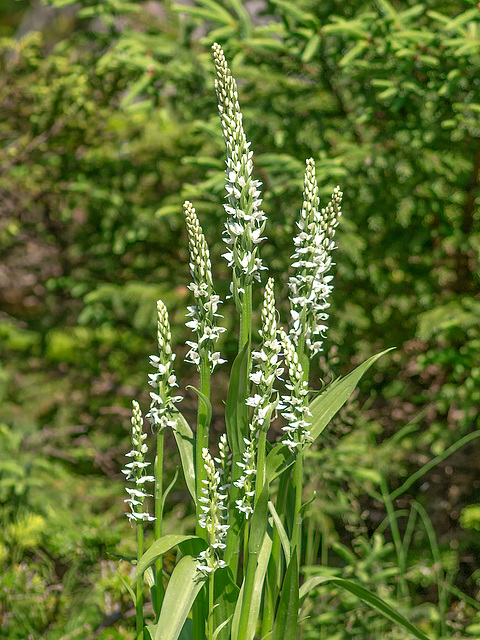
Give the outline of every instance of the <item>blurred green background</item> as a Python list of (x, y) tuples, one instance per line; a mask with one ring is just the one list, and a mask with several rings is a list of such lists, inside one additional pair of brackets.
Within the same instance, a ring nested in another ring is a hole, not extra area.
[[(202, 0), (181, 3), (102, 0), (0, 1), (0, 354), (0, 625), (4, 639), (133, 638), (133, 609), (121, 578), (131, 570), (108, 553), (133, 554), (134, 536), (124, 515), (122, 467), (128, 443), (131, 398), (148, 406), (147, 356), (155, 350), (155, 301), (161, 297), (169, 309), (181, 383), (196, 383), (195, 370), (181, 363), (189, 333), (183, 326), (189, 295), (188, 253), (181, 205), (186, 198), (193, 201), (212, 251), (217, 290), (225, 298), (230, 277), (222, 259), (224, 152), (215, 99), (210, 45), (220, 42), (238, 82), (245, 129), (255, 154), (256, 176), (263, 181), (268, 240), (261, 253), (277, 283), (276, 294), (286, 320), (288, 266), (296, 217), (300, 207), (305, 157), (314, 157), (323, 204), (338, 183), (344, 192), (344, 214), (337, 233), (335, 286), (325, 352), (313, 366), (313, 387), (346, 373), (372, 353), (394, 345), (398, 348), (379, 362), (327, 433), (308, 463), (308, 497), (318, 492), (306, 528), (306, 563), (329, 563), (338, 575), (353, 575), (385, 597), (401, 603), (403, 612), (434, 638), (480, 638), (479, 600), (480, 460), (478, 441), (480, 388), (479, 205), (480, 135), (480, 8), (470, 0), (344, 2), (333, 0)], [(350, 596), (324, 587), (310, 606), (302, 638), (405, 638)], [(179, 479), (168, 503), (167, 528), (188, 530), (192, 522), (185, 489)], [(226, 368), (217, 372), (213, 430), (221, 431)], [(235, 346), (235, 316), (225, 304), (223, 351), (232, 360)], [(425, 465), (429, 466), (392, 503), (386, 498)], [(405, 549), (404, 558), (395, 544), (393, 508)], [(188, 392), (182, 407), (188, 419), (194, 418), (194, 398)], [(176, 471), (174, 443), (170, 440), (167, 479)]]

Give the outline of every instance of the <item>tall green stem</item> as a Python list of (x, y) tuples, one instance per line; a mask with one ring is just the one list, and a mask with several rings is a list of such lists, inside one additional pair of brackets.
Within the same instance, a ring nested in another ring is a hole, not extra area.
[(239, 348), (239, 353), (245, 344), (250, 341), (251, 335), (252, 309), (252, 285), (245, 286), (245, 292), (242, 298), (242, 308), (240, 316)]
[[(203, 400), (199, 397), (197, 416), (197, 425), (195, 462), (196, 484), (197, 507), (196, 530), (196, 534), (206, 540), (206, 532), (199, 525), (199, 520), (201, 513), (200, 507), (202, 494), (203, 482), (206, 478), (202, 450), (209, 447), (209, 424), (207, 424), (207, 414), (208, 410)], [(210, 399), (210, 366), (207, 355), (201, 358), (200, 369), (200, 382), (199, 380), (200, 391), (206, 398)]]
[[(155, 482), (155, 492), (154, 496), (155, 506), (155, 525), (154, 529), (155, 539), (159, 539), (162, 535), (163, 501), (163, 467), (164, 445), (164, 431), (158, 433), (157, 438), (157, 454), (155, 460), (154, 470)], [(156, 562), (155, 566), (156, 584), (154, 608), (158, 620), (164, 593), (163, 582), (163, 559), (161, 556)]]
[[(136, 628), (137, 640), (142, 640), (143, 636), (143, 580), (139, 579), (137, 583), (136, 592)], [(139, 560), (143, 554), (144, 546), (144, 540), (143, 521), (137, 521), (137, 560)], [(140, 507), (141, 511), (143, 511), (143, 507)]]

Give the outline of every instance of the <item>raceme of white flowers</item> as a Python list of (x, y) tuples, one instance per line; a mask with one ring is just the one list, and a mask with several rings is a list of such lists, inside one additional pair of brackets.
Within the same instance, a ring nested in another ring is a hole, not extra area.
[[(227, 509), (226, 502), (228, 497), (226, 492), (227, 486), (220, 484), (222, 474), (216, 468), (208, 449), (203, 448), (202, 452), (206, 473), (205, 487), (201, 489), (203, 494), (200, 498), (202, 514), (199, 520), (199, 525), (208, 532), (208, 548), (199, 554), (197, 569), (207, 575), (218, 567), (225, 567), (226, 563), (220, 558), (220, 554), (226, 546), (224, 542), (229, 526), (226, 522), (227, 517), (225, 513)], [(225, 450), (220, 455), (225, 458)], [(227, 443), (224, 439), (222, 447)]]
[(292, 257), (296, 260), (292, 265), (296, 272), (289, 280), (291, 311), (290, 335), (295, 345), (299, 344), (300, 337), (304, 334), (306, 348), (310, 356), (314, 356), (321, 350), (327, 327), (325, 323), (328, 318), (327, 310), (330, 305), (327, 300), (333, 288), (330, 283), (334, 276), (327, 275), (333, 263), (331, 253), (335, 247), (334, 236), (341, 212), (342, 193), (337, 186), (327, 206), (319, 211), (318, 185), (316, 181), (314, 160), (310, 158), (306, 162), (306, 168), (304, 184), (304, 200), (298, 224), (299, 231), (294, 239), (295, 251)]
[(222, 48), (216, 42), (212, 48), (217, 77), (215, 83), (218, 105), (227, 152), (226, 168), (227, 180), (226, 188), (228, 204), (223, 205), (229, 218), (225, 226), (224, 239), (229, 248), (224, 255), (233, 271), (232, 291), (237, 307), (241, 309), (241, 296), (245, 288), (255, 280), (260, 280), (260, 271), (265, 269), (258, 255), (258, 245), (261, 241), (266, 218), (261, 208), (260, 190), (261, 182), (252, 178), (253, 166), (253, 153), (244, 133), (236, 83), (227, 64)]
[(214, 352), (214, 345), (220, 334), (226, 330), (216, 325), (215, 317), (222, 317), (217, 312), (218, 308), (221, 303), (219, 296), (214, 293), (209, 251), (208, 246), (198, 220), (194, 207), (188, 200), (184, 204), (184, 211), (189, 239), (190, 269), (193, 281), (188, 287), (193, 292), (195, 304), (188, 307), (188, 314), (192, 319), (185, 325), (197, 334), (197, 342), (187, 341), (187, 345), (191, 348), (184, 359), (188, 362), (193, 362), (199, 370), (202, 356), (207, 358), (210, 365), (210, 371), (214, 371), (215, 365), (227, 362), (221, 358), (220, 352)]
[(294, 345), (292, 341), (282, 328), (279, 331), (280, 338), (284, 351), (285, 362), (287, 366), (289, 381), (285, 386), (291, 393), (281, 397), (284, 405), (284, 409), (281, 414), (287, 423), (282, 429), (286, 435), (283, 441), (290, 451), (294, 452), (297, 447), (301, 448), (308, 442), (312, 440), (308, 428), (310, 424), (305, 418), (311, 414), (308, 408), (307, 398), (308, 392), (308, 384), (304, 377), (304, 373)]
[(156, 373), (149, 375), (149, 384), (155, 388), (155, 392), (150, 392), (151, 402), (149, 412), (146, 416), (152, 426), (162, 431), (168, 426), (175, 426), (175, 420), (172, 420), (172, 412), (174, 404), (182, 400), (182, 396), (172, 396), (173, 388), (178, 386), (173, 367), (175, 355), (172, 351), (171, 342), (171, 332), (167, 309), (160, 299), (157, 303), (157, 336), (159, 355), (150, 355), (150, 364), (156, 369)]
[(274, 391), (273, 385), (276, 379), (280, 379), (283, 370), (279, 365), (279, 356), (281, 349), (281, 345), (277, 338), (277, 328), (273, 278), (269, 278), (266, 284), (261, 314), (262, 324), (261, 334), (262, 342), (260, 349), (252, 353), (252, 357), (255, 363), (254, 371), (250, 374), (250, 380), (256, 385), (256, 392), (246, 400), (246, 404), (253, 408), (253, 413), (249, 426), (249, 437), (244, 439), (246, 447), (244, 451), (242, 462), (236, 462), (242, 470), (242, 476), (233, 484), (242, 490), (242, 497), (235, 502), (238, 510), (244, 513), (247, 519), (253, 512), (252, 504), (255, 493), (256, 459), (255, 454), (257, 447), (258, 434), (260, 430), (269, 428), (271, 417), (278, 405), (278, 397), (272, 398)]
[(133, 413), (131, 420), (132, 428), (131, 434), (132, 450), (125, 456), (133, 458), (132, 462), (127, 463), (122, 471), (125, 475), (127, 480), (131, 480), (134, 484), (133, 488), (127, 487), (126, 490), (129, 496), (125, 501), (130, 507), (131, 512), (126, 514), (130, 521), (151, 521), (156, 519), (144, 510), (144, 499), (152, 495), (145, 491), (145, 483), (155, 481), (155, 477), (146, 474), (146, 468), (151, 464), (145, 461), (145, 456), (148, 450), (146, 443), (147, 434), (143, 432), (143, 419), (141, 410), (139, 405), (136, 401), (132, 401)]

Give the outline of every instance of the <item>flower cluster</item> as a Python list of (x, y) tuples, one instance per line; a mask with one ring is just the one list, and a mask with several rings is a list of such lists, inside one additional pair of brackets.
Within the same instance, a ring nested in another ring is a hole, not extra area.
[(327, 275), (332, 265), (331, 253), (335, 246), (333, 239), (340, 215), (342, 193), (338, 187), (334, 190), (331, 200), (327, 206), (319, 211), (318, 189), (315, 174), (315, 164), (313, 159), (307, 159), (306, 166), (303, 207), (297, 225), (300, 231), (294, 239), (295, 247), (293, 268), (296, 274), (289, 279), (291, 310), (291, 322), (290, 335), (295, 345), (299, 345), (300, 336), (305, 336), (305, 345), (310, 355), (314, 356), (321, 350), (327, 327), (325, 323), (328, 318), (326, 311), (329, 306), (328, 298), (333, 288), (330, 283), (334, 276)]
[(148, 450), (145, 441), (147, 436), (143, 431), (143, 418), (139, 404), (133, 400), (133, 414), (131, 419), (132, 429), (131, 434), (132, 450), (126, 454), (127, 457), (134, 458), (132, 462), (127, 463), (122, 471), (126, 475), (126, 480), (130, 480), (134, 482), (134, 488), (125, 488), (129, 496), (125, 501), (130, 507), (131, 512), (126, 514), (131, 521), (151, 521), (156, 519), (144, 510), (144, 499), (152, 494), (145, 493), (145, 482), (153, 482), (155, 478), (146, 474), (146, 468), (151, 464), (145, 461), (145, 456)]
[(308, 428), (310, 424), (304, 417), (311, 415), (307, 404), (308, 384), (304, 377), (303, 369), (292, 341), (282, 328), (279, 333), (284, 351), (285, 362), (287, 366), (289, 381), (285, 387), (290, 391), (290, 395), (286, 395), (282, 396), (283, 408), (282, 415), (288, 423), (281, 429), (287, 434), (283, 442), (293, 453), (297, 447), (302, 447), (306, 442), (311, 441), (311, 437)]
[(252, 357), (256, 363), (253, 371), (250, 375), (250, 379), (256, 386), (256, 393), (246, 400), (247, 405), (253, 407), (253, 414), (249, 426), (249, 437), (244, 439), (246, 447), (243, 454), (243, 461), (236, 464), (242, 469), (242, 476), (233, 484), (243, 490), (242, 498), (235, 501), (238, 510), (244, 513), (247, 519), (253, 512), (252, 505), (256, 472), (255, 455), (257, 444), (258, 434), (261, 429), (268, 429), (270, 422), (270, 418), (277, 407), (278, 398), (272, 399), (275, 380), (282, 375), (283, 369), (279, 367), (279, 356), (281, 349), (281, 345), (277, 338), (277, 328), (273, 278), (269, 278), (266, 284), (261, 314), (262, 324), (261, 336), (262, 342), (260, 350), (253, 352)]
[[(215, 462), (219, 465), (218, 472), (222, 478), (229, 478), (231, 469), (232, 461), (232, 455), (228, 446), (227, 437), (225, 433), (220, 435), (219, 443), (219, 447), (218, 457), (214, 458)], [(225, 483), (222, 487), (226, 488), (229, 486)]]
[(207, 448), (203, 448), (202, 452), (206, 473), (205, 487), (201, 489), (203, 495), (200, 499), (202, 513), (199, 519), (199, 525), (208, 532), (208, 548), (199, 554), (198, 559), (200, 563), (196, 569), (207, 574), (219, 567), (225, 567), (226, 563), (219, 557), (220, 553), (226, 546), (224, 541), (229, 525), (225, 523), (227, 516), (223, 513), (228, 510), (225, 504), (228, 495), (224, 492), (227, 486), (220, 486), (221, 473), (215, 468), (213, 460)]
[(151, 401), (149, 412), (146, 416), (152, 426), (162, 431), (168, 426), (175, 426), (175, 420), (172, 420), (173, 404), (182, 400), (182, 396), (172, 396), (172, 389), (178, 386), (173, 367), (175, 355), (172, 351), (170, 326), (167, 309), (160, 299), (157, 303), (158, 320), (157, 325), (157, 336), (159, 355), (150, 355), (150, 363), (157, 371), (153, 374), (149, 374), (149, 384), (157, 390), (150, 393)]
[(197, 342), (186, 341), (190, 349), (186, 356), (186, 361), (194, 363), (199, 370), (202, 358), (208, 358), (209, 365), (212, 372), (216, 365), (227, 362), (221, 358), (220, 352), (214, 352), (214, 344), (225, 329), (216, 325), (215, 318), (221, 316), (217, 313), (218, 307), (221, 302), (219, 296), (214, 293), (209, 250), (193, 206), (190, 202), (186, 201), (184, 207), (189, 242), (190, 262), (189, 266), (193, 281), (188, 287), (194, 295), (195, 304), (188, 307), (188, 316), (193, 318), (185, 325), (197, 333)]
[(232, 292), (237, 306), (241, 309), (241, 295), (246, 287), (256, 280), (260, 281), (260, 271), (266, 268), (258, 256), (258, 248), (265, 225), (266, 216), (261, 209), (260, 189), (261, 182), (252, 178), (253, 166), (253, 152), (249, 150), (250, 144), (247, 140), (243, 129), (242, 116), (238, 100), (236, 83), (226, 62), (223, 51), (219, 45), (215, 43), (212, 48), (217, 77), (215, 83), (218, 105), (227, 152), (226, 170), (227, 178), (226, 188), (228, 203), (224, 207), (229, 218), (225, 226), (224, 238), (229, 248), (224, 255), (233, 271)]

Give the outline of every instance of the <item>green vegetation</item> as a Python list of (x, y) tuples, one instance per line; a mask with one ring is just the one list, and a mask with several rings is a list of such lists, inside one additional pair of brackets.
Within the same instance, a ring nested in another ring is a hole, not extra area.
[[(19, 23), (39, 7), (14, 2), (0, 17), (2, 121), (0, 125), (1, 170), (0, 387), (1, 619), (5, 638), (133, 638), (134, 612), (111, 553), (133, 556), (134, 535), (122, 513), (122, 469), (128, 445), (131, 396), (146, 406), (147, 355), (152, 352), (156, 302), (160, 297), (169, 309), (173, 343), (181, 346), (191, 333), (182, 327), (188, 300), (188, 255), (181, 203), (193, 201), (207, 239), (218, 238), (225, 218), (221, 204), (225, 179), (222, 138), (214, 100), (210, 45), (219, 41), (239, 82), (245, 127), (251, 140), (270, 228), (262, 256), (277, 284), (277, 304), (284, 315), (289, 297), (284, 273), (299, 205), (304, 158), (314, 157), (321, 201), (325, 203), (338, 182), (344, 192), (344, 215), (336, 235), (336, 281), (329, 332), (320, 366), (312, 363), (312, 385), (318, 388), (378, 351), (395, 345), (397, 350), (381, 359), (305, 461), (307, 500), (315, 489), (318, 500), (307, 508), (304, 545), (307, 565), (328, 564), (338, 579), (354, 577), (380, 596), (401, 600), (405, 616), (432, 637), (480, 637), (476, 598), (478, 515), (476, 431), (479, 427), (479, 243), (478, 224), (480, 13), (474, 2), (364, 2), (357, 6), (331, 1), (267, 2), (263, 13), (252, 17), (239, 2), (204, 0), (194, 8), (112, 1), (61, 3), (40, 31), (25, 32)], [(317, 585), (319, 597), (313, 602), (303, 637), (347, 638), (397, 637), (351, 595), (331, 586)], [(184, 504), (187, 492), (179, 480), (167, 499), (164, 531), (193, 532), (193, 514)], [(219, 243), (211, 245), (217, 291), (224, 300), (230, 278)], [(226, 385), (220, 372), (212, 391), (213, 433), (220, 433)], [(237, 346), (233, 314), (226, 309), (221, 351), (231, 362)], [(174, 441), (166, 435), (166, 484), (175, 475)], [(177, 358), (177, 377), (198, 386), (195, 375)], [(181, 409), (193, 420), (196, 395), (189, 391)], [(404, 493), (398, 492), (410, 476), (416, 479)], [(122, 577), (130, 572), (125, 562), (119, 564)], [(174, 558), (165, 557), (169, 574)]]

